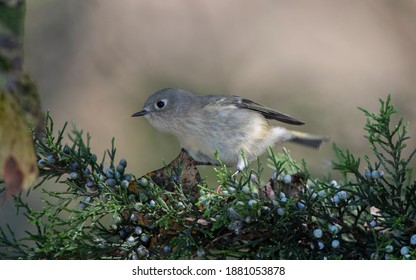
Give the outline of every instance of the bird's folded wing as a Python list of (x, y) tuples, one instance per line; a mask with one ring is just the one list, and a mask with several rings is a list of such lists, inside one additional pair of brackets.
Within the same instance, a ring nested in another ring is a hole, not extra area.
[(305, 124), (305, 123), (288, 115), (279, 112), (266, 107), (260, 104), (247, 99), (242, 98), (239, 100), (241, 101), (236, 104), (239, 108), (253, 110), (258, 112), (265, 116), (267, 119), (271, 119), (294, 125), (301, 125)]

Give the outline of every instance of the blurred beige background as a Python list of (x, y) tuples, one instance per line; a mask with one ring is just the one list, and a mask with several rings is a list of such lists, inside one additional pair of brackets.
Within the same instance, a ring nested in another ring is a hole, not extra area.
[[(93, 149), (99, 157), (115, 137), (119, 157), (127, 158), (129, 172), (139, 175), (160, 167), (163, 161), (170, 161), (179, 153), (179, 146), (175, 139), (157, 132), (143, 119), (131, 118), (130, 115), (140, 109), (147, 96), (160, 88), (169, 87), (183, 88), (198, 94), (225, 93), (240, 95), (308, 122), (301, 130), (330, 136), (332, 141), (349, 149), (359, 156), (369, 152), (368, 145), (363, 136), (364, 117), (356, 108), (361, 106), (374, 111), (379, 109), (378, 98), (384, 98), (390, 93), (403, 118), (410, 121), (415, 120), (416, 56), (416, 0), (290, 1), (263, 0), (259, 1), (219, 1), (185, 0), (181, 1), (87, 0), (60, 1), (38, 0), (28, 2), (25, 46), (26, 66), (37, 81), (45, 110), (50, 110), (58, 128), (66, 121), (72, 121), (91, 134)], [(330, 143), (319, 151), (288, 145), (296, 161), (305, 158), (317, 177), (329, 173), (328, 164), (334, 157)], [(412, 136), (415, 130), (414, 121), (410, 127)], [(203, 172), (208, 175), (210, 167), (205, 167)], [(416, 146), (413, 137), (409, 146)]]

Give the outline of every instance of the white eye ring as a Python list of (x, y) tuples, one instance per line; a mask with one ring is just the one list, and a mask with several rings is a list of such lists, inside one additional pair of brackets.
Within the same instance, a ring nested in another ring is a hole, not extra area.
[(155, 101), (154, 108), (157, 110), (161, 110), (165, 108), (168, 102), (167, 99), (162, 99), (160, 100), (156, 102)]

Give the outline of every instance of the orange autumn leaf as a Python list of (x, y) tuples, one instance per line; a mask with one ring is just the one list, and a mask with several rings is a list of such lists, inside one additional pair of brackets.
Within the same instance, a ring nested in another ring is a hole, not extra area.
[(3, 178), (5, 185), (7, 195), (14, 195), (31, 186), (38, 176), (38, 170), (33, 140), (26, 121), (22, 111), (12, 96), (6, 92), (0, 92), (0, 174)]

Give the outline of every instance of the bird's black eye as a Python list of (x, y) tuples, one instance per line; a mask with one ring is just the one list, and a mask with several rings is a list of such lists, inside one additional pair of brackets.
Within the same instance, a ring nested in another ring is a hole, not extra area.
[(161, 109), (162, 108), (166, 105), (165, 104), (163, 101), (159, 101), (158, 103), (157, 101), (157, 107)]
[(162, 109), (166, 107), (167, 101), (166, 99), (164, 99), (157, 101), (155, 104), (155, 108), (158, 110)]

